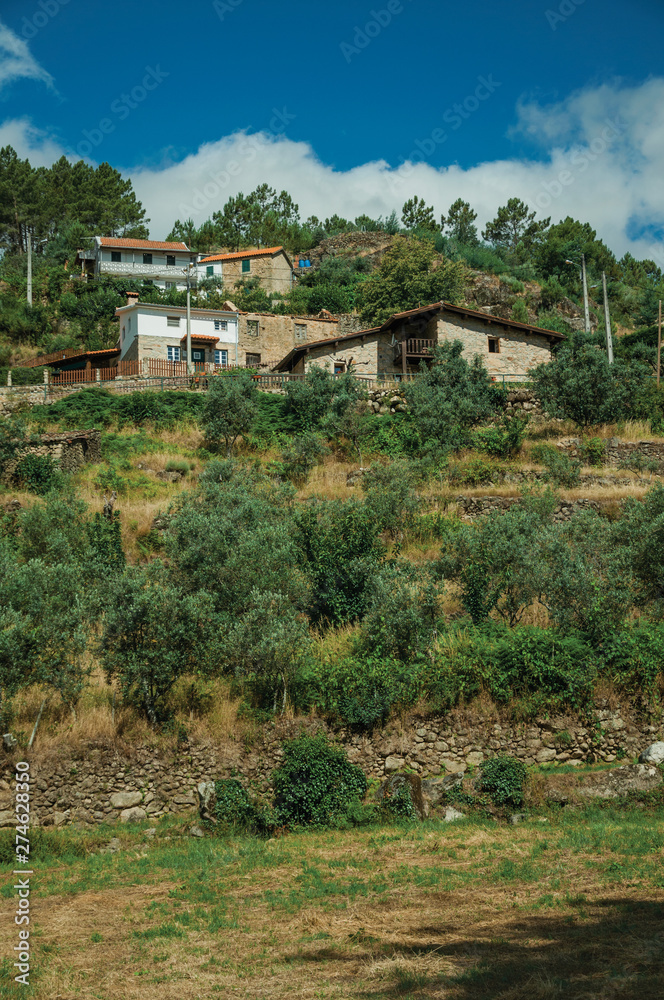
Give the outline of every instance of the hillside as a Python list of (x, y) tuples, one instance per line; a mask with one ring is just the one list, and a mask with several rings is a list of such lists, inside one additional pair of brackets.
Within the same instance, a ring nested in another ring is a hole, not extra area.
[[(229, 295), (241, 310), (315, 316), (323, 309), (334, 315), (354, 314), (348, 328), (382, 322), (387, 314), (444, 298), (568, 334), (579, 330), (583, 304), (578, 266), (583, 253), (587, 262), (592, 328), (602, 343), (601, 273), (606, 272), (618, 356), (642, 355), (653, 364), (658, 300), (664, 293), (661, 270), (651, 261), (637, 261), (627, 253), (619, 261), (588, 224), (572, 219), (538, 221), (518, 198), (511, 199), (479, 235), (472, 206), (458, 199), (438, 224), (433, 209), (415, 196), (387, 219), (300, 218), (298, 206), (287, 192), (278, 193), (265, 184), (249, 194), (233, 197), (198, 228), (189, 220), (175, 222), (169, 238), (182, 240), (199, 252), (283, 245), (296, 263), (296, 281), (290, 294), (267, 293), (253, 277), (228, 290), (213, 280), (205, 281), (198, 303), (218, 309)], [(119, 331), (113, 315), (128, 290), (139, 291), (142, 300), (183, 305), (184, 292), (161, 291), (148, 281), (104, 278), (82, 281), (76, 263), (76, 252), (95, 234), (147, 237), (145, 214), (132, 189), (107, 163), (95, 169), (61, 160), (48, 170), (36, 169), (7, 146), (0, 157), (0, 191), (4, 207), (0, 217), (0, 365), (19, 366), (22, 359), (68, 348), (98, 350), (115, 345)], [(34, 307), (26, 306), (28, 241), (33, 249)], [(300, 268), (300, 259), (312, 266)]]

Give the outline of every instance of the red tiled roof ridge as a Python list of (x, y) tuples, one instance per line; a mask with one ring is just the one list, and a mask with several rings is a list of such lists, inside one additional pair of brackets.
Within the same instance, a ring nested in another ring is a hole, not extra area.
[(111, 246), (140, 249), (161, 249), (168, 250), (172, 249), (177, 250), (191, 252), (185, 243), (181, 242), (176, 242), (145, 240), (127, 238), (99, 237), (101, 246)]
[(271, 255), (284, 250), (283, 246), (278, 246), (274, 247), (239, 251), (229, 253), (217, 254), (202, 258), (199, 263), (203, 263), (222, 260), (239, 259), (255, 256), (267, 255)]

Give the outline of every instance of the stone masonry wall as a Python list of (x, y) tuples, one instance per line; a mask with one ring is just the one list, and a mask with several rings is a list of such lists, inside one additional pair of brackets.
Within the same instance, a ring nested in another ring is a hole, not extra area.
[[(239, 363), (244, 365), (246, 353), (261, 354), (261, 364), (272, 368), (294, 348), (303, 344), (335, 337), (338, 332), (338, 321), (334, 318), (328, 318), (260, 313), (239, 313)], [(249, 335), (250, 323), (254, 324), (258, 322), (258, 336)]]
[[(454, 501), (462, 520), (473, 520), (478, 517), (487, 515), (495, 511), (505, 511), (514, 505), (521, 503), (521, 497), (487, 496), (460, 496), (455, 497)], [(566, 521), (581, 510), (592, 509), (599, 512), (604, 504), (600, 501), (582, 498), (574, 500), (562, 500), (558, 502), (553, 515), (553, 520), (557, 522)], [(606, 501), (605, 504), (614, 504), (616, 501)]]
[[(266, 726), (252, 739), (238, 740), (224, 744), (188, 743), (169, 750), (142, 745), (134, 748), (93, 743), (75, 752), (64, 748), (55, 756), (41, 757), (38, 746), (31, 752), (19, 751), (4, 755), (0, 769), (0, 827), (16, 824), (10, 789), (15, 760), (29, 760), (33, 782), (31, 813), (35, 825), (59, 825), (71, 822), (86, 825), (191, 813), (196, 806), (196, 786), (200, 781), (236, 775), (247, 785), (265, 793), (270, 792), (270, 775), (282, 758), (281, 742), (305, 730), (311, 733), (329, 730), (323, 721), (306, 718), (276, 721)], [(639, 716), (630, 704), (611, 707), (605, 699), (596, 705), (596, 722), (591, 724), (572, 717), (560, 716), (516, 724), (504, 721), (496, 713), (479, 721), (459, 711), (443, 718), (396, 723), (370, 734), (357, 734), (343, 730), (329, 733), (346, 747), (349, 757), (373, 780), (406, 766), (423, 777), (451, 771), (464, 771), (499, 753), (509, 753), (531, 765), (552, 762), (569, 764), (634, 758), (643, 747), (662, 737), (662, 724), (652, 716)]]
[[(479, 319), (442, 314), (438, 319), (437, 334), (438, 342), (462, 340), (464, 347), (463, 353), (469, 362), (475, 354), (480, 354), (490, 374), (511, 373), (524, 374), (533, 367), (551, 359), (550, 345), (546, 337), (487, 324)], [(500, 353), (489, 353), (488, 345), (489, 337), (497, 337), (500, 342)]]
[[(664, 441), (649, 441), (627, 442), (615, 437), (605, 441), (604, 449), (603, 464), (615, 467), (623, 463), (627, 464), (637, 455), (657, 462), (658, 466), (657, 470), (660, 474), (664, 473)], [(580, 438), (569, 438), (559, 441), (557, 447), (572, 457), (582, 457), (581, 442)]]
[(64, 472), (71, 473), (78, 471), (85, 463), (101, 461), (101, 432), (97, 430), (84, 430), (64, 433), (54, 433), (41, 435), (40, 443), (21, 450), (17, 458), (9, 462), (3, 472), (3, 479), (7, 481), (11, 479), (19, 459), (28, 454), (34, 454), (40, 456), (50, 456), (53, 460)]
[(278, 292), (286, 295), (291, 289), (292, 283), (292, 269), (283, 252), (274, 256), (256, 257), (246, 258), (251, 261), (250, 272), (242, 273), (242, 259), (224, 260), (222, 264), (223, 282), (224, 289), (231, 293), (235, 291), (235, 285), (239, 282), (257, 278), (260, 282), (261, 287), (267, 292)]

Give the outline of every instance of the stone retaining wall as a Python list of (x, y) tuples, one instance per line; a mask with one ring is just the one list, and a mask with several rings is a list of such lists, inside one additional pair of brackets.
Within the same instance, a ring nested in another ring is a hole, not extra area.
[[(281, 742), (305, 730), (312, 733), (329, 728), (321, 720), (307, 719), (283, 720), (264, 726), (255, 738), (221, 744), (187, 743), (170, 750), (139, 746), (135, 748), (90, 743), (84, 751), (72, 752), (63, 748), (58, 756), (41, 757), (38, 747), (32, 752), (5, 754), (0, 774), (0, 826), (15, 825), (11, 787), (15, 760), (29, 760), (34, 784), (30, 811), (35, 825), (61, 825), (69, 822), (90, 825), (156, 818), (168, 814), (189, 814), (196, 806), (196, 787), (200, 781), (236, 775), (246, 784), (264, 793), (270, 791), (270, 775), (282, 759)], [(574, 718), (561, 716), (518, 725), (503, 721), (496, 715), (479, 722), (459, 711), (443, 718), (393, 725), (363, 736), (342, 730), (332, 734), (346, 746), (349, 757), (371, 778), (378, 779), (405, 766), (424, 777), (448, 771), (463, 771), (498, 753), (509, 753), (529, 764), (549, 762), (570, 763), (634, 758), (642, 748), (660, 737), (664, 730), (649, 717), (642, 718), (627, 704), (613, 708), (604, 700), (596, 705), (597, 725), (590, 725)]]
[[(472, 497), (459, 495), (454, 500), (462, 520), (472, 520), (478, 517), (487, 515), (495, 511), (506, 511), (513, 505), (522, 503), (520, 497), (483, 496), (479, 497)], [(584, 498), (574, 500), (562, 500), (557, 504), (553, 516), (553, 520), (559, 522), (568, 520), (575, 514), (582, 510), (591, 509), (599, 512), (605, 506), (609, 505), (613, 506), (616, 501), (597, 501)]]
[(408, 408), (403, 390), (396, 388), (386, 388), (384, 389), (377, 389), (369, 392), (367, 406), (370, 411), (380, 415), (399, 412), (406, 412)]
[[(622, 464), (629, 465), (634, 456), (639, 456), (647, 460), (652, 460), (658, 464), (656, 472), (664, 473), (664, 440), (656, 441), (642, 441), (634, 442), (622, 441), (618, 438), (614, 437), (605, 442), (602, 464), (609, 466), (616, 467)], [(557, 443), (557, 448), (572, 457), (583, 458), (582, 443), (581, 439), (577, 437), (563, 439)]]

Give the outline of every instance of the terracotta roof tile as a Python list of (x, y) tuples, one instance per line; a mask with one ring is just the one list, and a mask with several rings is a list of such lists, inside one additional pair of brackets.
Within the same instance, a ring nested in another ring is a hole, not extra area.
[(101, 246), (108, 247), (114, 247), (134, 249), (174, 250), (191, 252), (184, 242), (171, 242), (144, 240), (126, 238), (100, 237)]
[(214, 261), (218, 261), (238, 259), (243, 259), (252, 257), (273, 255), (283, 250), (282, 245), (270, 248), (247, 250), (237, 252), (215, 255), (203, 258), (199, 262), (200, 264)]

